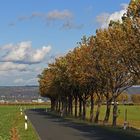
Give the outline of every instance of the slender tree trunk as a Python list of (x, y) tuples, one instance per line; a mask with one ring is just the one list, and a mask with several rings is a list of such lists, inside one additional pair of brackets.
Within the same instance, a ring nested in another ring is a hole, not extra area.
[(63, 97), (62, 101), (62, 105), (61, 116), (64, 116), (65, 114), (66, 109), (65, 111), (66, 108), (65, 99)]
[(104, 124), (108, 123), (110, 115), (111, 105), (112, 100), (108, 101), (107, 100), (106, 111), (106, 112), (104, 120)]
[(68, 100), (66, 96), (65, 101), (65, 115), (68, 115)]
[(77, 110), (78, 98), (79, 97), (75, 96), (75, 117), (77, 117)]
[(52, 97), (51, 99), (51, 111), (54, 111), (55, 109), (55, 101)]
[(81, 119), (82, 113), (82, 98), (79, 98), (79, 116)]
[(62, 115), (60, 116), (63, 116), (67, 115), (67, 98), (65, 96), (62, 101)]
[(59, 113), (61, 109), (61, 102), (59, 98), (59, 100), (58, 111)]
[(71, 94), (68, 98), (68, 114), (71, 115), (72, 115), (72, 98)]
[(58, 111), (58, 100), (56, 100), (55, 103), (55, 110)]
[(100, 98), (97, 105), (97, 109), (95, 119), (95, 123), (98, 123), (99, 119), (100, 110), (101, 106), (101, 102)]
[(91, 97), (90, 101), (91, 99), (91, 103), (90, 116), (90, 122), (93, 122), (94, 118), (94, 103), (93, 94), (92, 92), (90, 99)]
[(73, 115), (73, 97), (71, 95), (70, 107), (70, 115)]
[(68, 97), (68, 114), (70, 114), (70, 94)]
[(83, 100), (83, 114), (82, 119), (85, 120), (86, 118), (86, 94)]
[(115, 126), (116, 126), (117, 122), (117, 105), (116, 101), (114, 101), (113, 112), (113, 120), (112, 125)]

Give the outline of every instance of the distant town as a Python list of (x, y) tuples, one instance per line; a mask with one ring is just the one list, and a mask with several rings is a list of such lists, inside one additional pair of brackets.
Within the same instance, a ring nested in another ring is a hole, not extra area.
[(0, 103), (38, 103), (49, 102), (48, 98), (41, 97), (39, 94), (39, 91), (38, 86), (0, 86)]
[[(49, 102), (50, 100), (48, 98), (42, 97), (39, 95), (39, 91), (38, 86), (0, 86), (0, 103), (40, 103)], [(135, 94), (140, 94), (140, 86), (132, 86), (132, 87), (126, 90), (126, 92), (128, 95)]]

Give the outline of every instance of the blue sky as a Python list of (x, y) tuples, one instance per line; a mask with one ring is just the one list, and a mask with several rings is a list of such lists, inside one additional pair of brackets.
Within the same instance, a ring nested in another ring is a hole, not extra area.
[(75, 47), (77, 42), (79, 42), (83, 35), (89, 36), (96, 33), (95, 32), (97, 28), (106, 28), (110, 20), (119, 20), (123, 13), (126, 11), (127, 5), (131, 1), (127, 0), (101, 0), (103, 1), (95, 0), (71, 0), (69, 1), (63, 0), (14, 0), (0, 0), (0, 18), (1, 16), (0, 28), (0, 85), (28, 85), (37, 84), (37, 80), (36, 76), (41, 72), (44, 67), (47, 67), (48, 62), (52, 61), (52, 58), (59, 56), (64, 54)]

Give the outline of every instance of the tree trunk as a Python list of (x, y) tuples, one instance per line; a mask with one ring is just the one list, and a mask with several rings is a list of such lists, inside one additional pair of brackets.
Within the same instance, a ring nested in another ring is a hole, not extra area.
[(104, 124), (108, 123), (110, 115), (111, 105), (112, 100), (108, 101), (107, 100), (106, 111), (106, 112), (104, 120)]
[(54, 111), (55, 109), (55, 101), (52, 97), (51, 99), (51, 111)]
[(116, 126), (117, 122), (116, 124), (117, 118), (117, 105), (116, 101), (114, 101), (113, 112), (113, 120), (112, 125), (115, 126)]
[(64, 97), (62, 100), (62, 105), (61, 116), (64, 116), (66, 112), (66, 103)]
[(97, 109), (95, 119), (95, 123), (98, 123), (99, 119), (100, 110), (101, 106), (101, 102), (100, 98), (98, 102)]
[(59, 100), (58, 111), (59, 113), (61, 109), (61, 102), (59, 98)]
[(71, 96), (71, 100), (70, 107), (70, 114), (73, 115), (73, 96)]
[(69, 99), (65, 98), (65, 115), (69, 114), (68, 113), (68, 100)]
[(70, 109), (70, 114), (72, 117), (73, 113), (73, 99), (71, 97)]
[(77, 108), (78, 100), (77, 96), (75, 96), (75, 117), (77, 117)]
[(72, 96), (70, 95), (68, 99), (68, 114), (71, 115), (72, 115)]
[(85, 120), (86, 118), (86, 94), (83, 100), (83, 114), (82, 119)]
[(55, 103), (55, 110), (58, 111), (58, 100), (56, 100)]
[(79, 98), (79, 115), (80, 119), (82, 115), (82, 100), (83, 99)]
[(94, 105), (93, 92), (91, 95), (91, 103), (90, 116), (90, 122), (93, 122), (94, 116)]

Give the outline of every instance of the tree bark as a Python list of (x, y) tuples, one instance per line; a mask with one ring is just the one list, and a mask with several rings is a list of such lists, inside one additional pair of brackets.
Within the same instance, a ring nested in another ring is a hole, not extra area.
[(82, 113), (82, 98), (79, 98), (79, 116), (81, 119)]
[(56, 100), (55, 103), (55, 110), (58, 111), (58, 100)]
[(82, 119), (85, 120), (86, 118), (86, 94), (83, 100), (83, 112)]
[(111, 105), (112, 100), (108, 101), (107, 100), (106, 111), (106, 112), (104, 120), (104, 124), (108, 123), (110, 115)]
[(91, 99), (91, 103), (90, 114), (90, 122), (93, 122), (94, 118), (94, 103), (93, 94), (92, 92), (90, 99), (91, 97), (90, 101)]
[(55, 99), (51, 98), (51, 111), (54, 111), (55, 109)]
[(68, 100), (66, 96), (65, 101), (65, 115), (68, 115)]
[(98, 123), (99, 119), (100, 110), (101, 106), (101, 100), (98, 101), (98, 102), (96, 114), (95, 119), (95, 123)]
[(59, 113), (61, 109), (61, 102), (59, 98), (59, 100), (58, 111)]
[(68, 114), (71, 115), (72, 115), (72, 96), (70, 95), (68, 99)]
[(75, 117), (77, 117), (77, 110), (78, 98), (79, 97), (75, 96)]
[(112, 125), (115, 126), (116, 126), (117, 122), (117, 105), (116, 101), (114, 101), (113, 112), (113, 120)]

